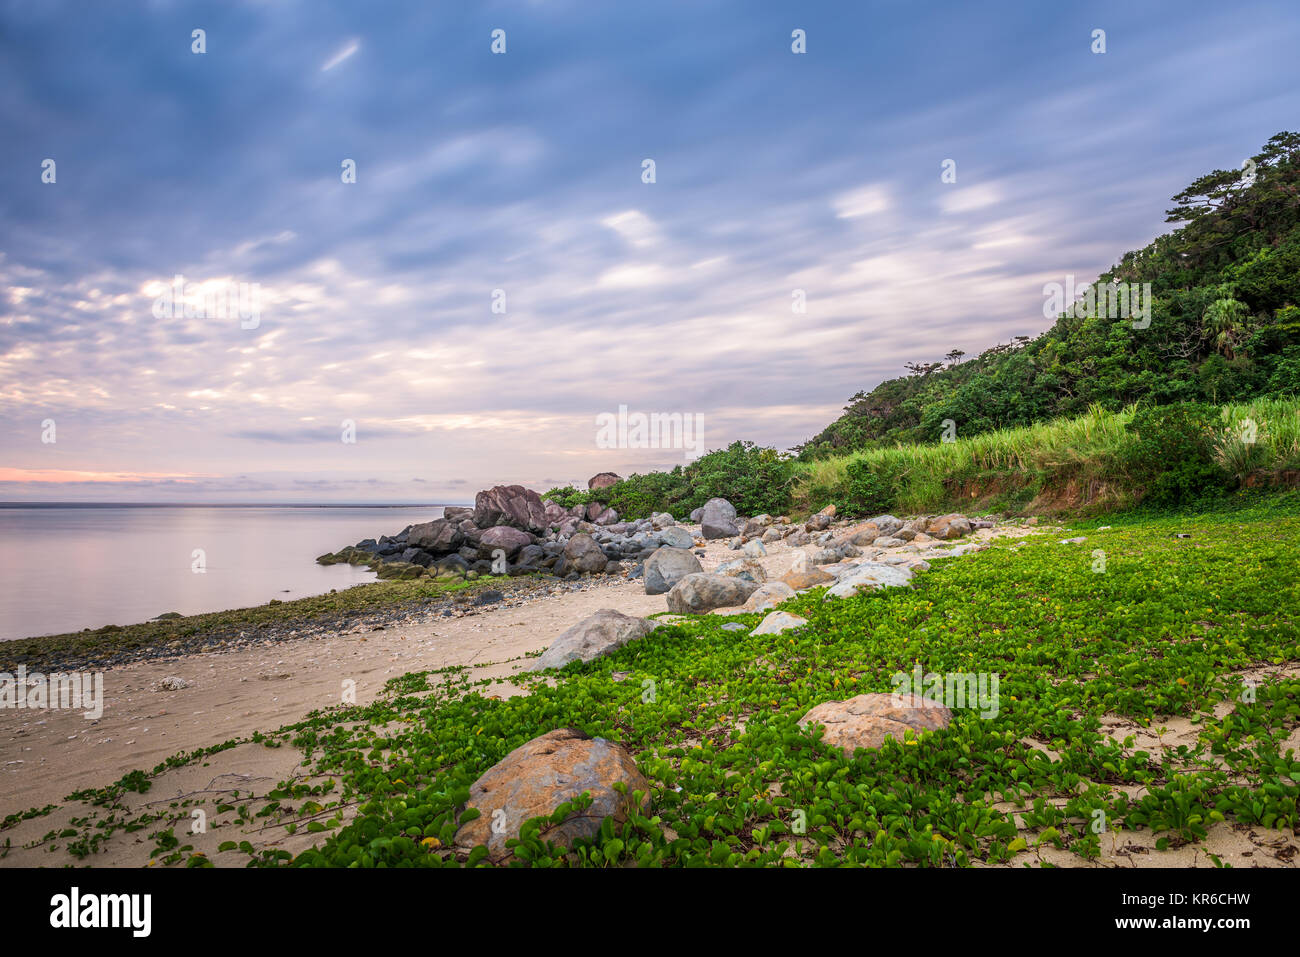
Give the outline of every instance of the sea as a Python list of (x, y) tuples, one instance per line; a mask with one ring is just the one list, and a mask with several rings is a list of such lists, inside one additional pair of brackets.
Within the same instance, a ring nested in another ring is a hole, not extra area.
[(375, 580), (373, 571), (348, 565), (318, 566), (314, 558), (367, 538), (396, 534), (409, 525), (441, 517), (443, 505), (415, 506), (30, 504), (0, 503), (0, 641), (142, 622), (171, 611), (186, 615), (238, 608), (326, 593)]

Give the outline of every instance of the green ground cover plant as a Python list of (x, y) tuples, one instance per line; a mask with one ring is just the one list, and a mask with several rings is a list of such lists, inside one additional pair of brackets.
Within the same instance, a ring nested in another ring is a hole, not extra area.
[[(229, 841), (222, 852), (261, 866), (452, 866), (501, 864), (537, 866), (960, 866), (1011, 861), (1033, 865), (1046, 844), (1086, 859), (1098, 856), (1109, 831), (1150, 831), (1161, 848), (1201, 842), (1217, 822), (1296, 831), (1300, 757), (1284, 743), (1300, 723), (1300, 543), (1300, 499), (1286, 494), (1218, 513), (1134, 514), (1078, 523), (1085, 543), (1061, 544), (1059, 532), (999, 543), (985, 552), (936, 562), (911, 588), (824, 602), (820, 590), (800, 595), (784, 607), (810, 619), (798, 632), (762, 637), (721, 630), (727, 620), (756, 625), (762, 615), (705, 616), (659, 630), (608, 657), (564, 670), (553, 688), (539, 678), (528, 697), (492, 698), (490, 684), (456, 668), (397, 677), (372, 706), (320, 712), (264, 740), (303, 748), (316, 783), (283, 783), (270, 804), (244, 810), (246, 817), (296, 821), (322, 836), (317, 847), (295, 856)], [(482, 848), (465, 857), (449, 850), (473, 781), (515, 747), (559, 726), (622, 742), (650, 783), (653, 810), (567, 849), (547, 840), (552, 820), (525, 824), (508, 861), (490, 861)], [(958, 709), (949, 728), (846, 758), (797, 721), (815, 703), (893, 689), (892, 674), (918, 665), (928, 672), (995, 673), (1001, 677), (997, 715)], [(1196, 746), (1161, 750), (1103, 733), (1107, 718), (1124, 718), (1155, 732), (1174, 718), (1192, 719), (1201, 730)], [(167, 845), (158, 852), (165, 863), (208, 864)]]

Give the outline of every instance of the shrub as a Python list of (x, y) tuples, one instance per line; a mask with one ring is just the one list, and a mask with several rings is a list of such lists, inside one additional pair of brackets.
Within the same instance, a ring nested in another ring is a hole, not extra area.
[(1227, 486), (1229, 475), (1214, 460), (1214, 446), (1220, 414), (1215, 408), (1195, 403), (1178, 403), (1164, 406), (1139, 408), (1126, 428), (1136, 439), (1125, 453), (1123, 463), (1129, 478), (1143, 490), (1143, 501), (1159, 507), (1179, 507), (1220, 492)]
[(847, 479), (844, 490), (844, 499), (840, 504), (845, 512), (852, 515), (869, 514), (878, 514), (890, 510), (893, 506), (894, 493), (890, 483), (886, 477), (873, 470), (870, 462), (861, 458), (849, 461), (846, 467)]
[(566, 486), (554, 488), (542, 494), (542, 499), (554, 502), (567, 509), (575, 506), (588, 504), (592, 499), (592, 492), (581, 490), (573, 486)]

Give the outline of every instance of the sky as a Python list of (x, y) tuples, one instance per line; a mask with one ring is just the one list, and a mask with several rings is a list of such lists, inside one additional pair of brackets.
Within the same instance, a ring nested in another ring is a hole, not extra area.
[[(785, 450), (817, 434), (855, 393), (956, 349), (970, 354), (1046, 328), (1043, 284), (1093, 278), (1164, 231), (1169, 197), (1210, 169), (1235, 169), (1276, 131), (1300, 128), (1300, 10), (1292, 0), (1269, 2), (758, 2), (315, 2), (227, 1), (0, 4), (0, 501), (462, 503), (492, 484), (585, 485), (590, 475), (667, 469), (740, 438)], [(648, 444), (636, 418), (657, 413), (698, 425), (700, 441)], [(607, 424), (623, 410), (632, 429), (612, 442)]]

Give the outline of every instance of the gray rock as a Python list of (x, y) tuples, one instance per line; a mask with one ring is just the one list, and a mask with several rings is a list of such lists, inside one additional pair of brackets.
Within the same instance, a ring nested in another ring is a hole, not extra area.
[(656, 622), (625, 615), (613, 609), (602, 609), (572, 626), (555, 639), (529, 670), (538, 671), (553, 668), (561, 668), (575, 661), (590, 661), (598, 657), (611, 653), (629, 642), (643, 637), (659, 626)]
[(827, 590), (826, 597), (848, 598), (865, 591), (873, 591), (888, 587), (910, 587), (913, 574), (909, 569), (880, 563), (863, 563), (845, 575), (833, 586)]
[(658, 538), (666, 545), (681, 549), (690, 549), (694, 544), (694, 538), (690, 533), (680, 526), (671, 526), (661, 529), (657, 534)]
[(746, 543), (741, 550), (745, 556), (755, 558), (767, 557), (767, 550), (760, 541), (753, 540)]
[(716, 568), (715, 574), (731, 577), (738, 577), (757, 584), (763, 584), (766, 580), (766, 572), (761, 563), (754, 559), (746, 557), (723, 563)]
[(737, 536), (740, 532), (735, 523), (736, 513), (734, 506), (724, 498), (714, 498), (707, 501), (703, 507), (700, 521), (703, 537), (708, 540)]
[(644, 562), (644, 584), (646, 594), (665, 594), (679, 581), (688, 575), (703, 572), (702, 566), (694, 554), (687, 550), (670, 546), (665, 546), (658, 549)]
[(740, 578), (714, 574), (698, 573), (687, 576), (676, 583), (667, 595), (668, 609), (675, 614), (701, 614), (716, 608), (741, 606), (758, 586), (754, 583)]
[(595, 573), (603, 571), (609, 561), (593, 538), (585, 533), (577, 533), (570, 538), (564, 550), (565, 573)]

